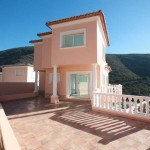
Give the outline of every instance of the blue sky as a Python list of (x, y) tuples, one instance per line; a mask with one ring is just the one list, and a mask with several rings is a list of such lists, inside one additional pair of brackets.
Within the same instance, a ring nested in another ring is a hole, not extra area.
[(82, 14), (89, 12), (100, 10), (104, 11), (107, 26), (110, 43), (110, 47), (105, 51), (108, 53), (150, 53), (150, 0), (54, 0), (0, 0), (0, 50), (24, 46), (32, 46), (28, 41), (34, 39), (38, 39), (36, 33), (48, 31), (50, 30), (45, 26), (45, 22)]

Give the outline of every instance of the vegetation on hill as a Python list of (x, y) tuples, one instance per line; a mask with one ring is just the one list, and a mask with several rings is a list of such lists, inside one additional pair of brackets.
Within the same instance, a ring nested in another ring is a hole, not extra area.
[(111, 67), (112, 68), (112, 72), (110, 74), (110, 83), (115, 84), (122, 84), (123, 86), (123, 93), (127, 94), (136, 95), (145, 95), (150, 96), (150, 58), (150, 54), (107, 54), (107, 56), (106, 58), (108, 63)]
[[(145, 95), (150, 96), (150, 54), (106, 54), (106, 59), (108, 63), (111, 67), (112, 68), (112, 72), (110, 74), (110, 83), (113, 84), (122, 84), (123, 86), (123, 93), (125, 94), (138, 95)], [(15, 64), (22, 63), (28, 63), (33, 64), (33, 56), (34, 48), (32, 47), (21, 47), (19, 48), (15, 48), (3, 51), (0, 51), (0, 72), (3, 65)]]

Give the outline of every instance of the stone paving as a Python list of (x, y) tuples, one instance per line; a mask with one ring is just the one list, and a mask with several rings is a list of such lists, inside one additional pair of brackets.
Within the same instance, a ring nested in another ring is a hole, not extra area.
[(49, 104), (49, 100), (39, 97), (34, 99), (22, 100), (10, 102), (6, 102), (2, 103), (3, 107), (11, 125), (20, 145), (21, 145), (22, 150), (150, 150), (150, 124), (138, 121), (120, 117), (118, 117), (102, 113), (93, 112), (91, 109), (91, 105), (90, 102), (60, 102), (60, 104), (55, 105)]

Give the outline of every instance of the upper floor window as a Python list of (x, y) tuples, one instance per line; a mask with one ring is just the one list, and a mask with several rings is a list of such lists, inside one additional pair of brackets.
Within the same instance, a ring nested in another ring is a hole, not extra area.
[(17, 70), (15, 71), (16, 75), (17, 76), (24, 76), (24, 70)]
[(86, 34), (85, 29), (77, 29), (79, 30), (75, 30), (63, 32), (60, 34), (60, 38), (61, 48), (66, 48), (71, 47), (84, 46), (86, 41), (85, 37), (86, 39)]

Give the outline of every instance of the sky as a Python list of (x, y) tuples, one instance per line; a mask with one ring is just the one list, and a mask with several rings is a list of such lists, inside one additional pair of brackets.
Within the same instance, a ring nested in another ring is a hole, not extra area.
[(105, 16), (110, 45), (106, 50), (107, 53), (117, 54), (140, 53), (150, 53), (150, 0), (0, 0), (0, 50), (4, 50), (17, 47), (28, 46), (33, 45), (28, 42), (31, 40), (38, 39), (36, 34), (42, 32), (51, 30), (45, 26), (45, 22), (64, 18), (82, 14), (99, 10), (102, 10)]

